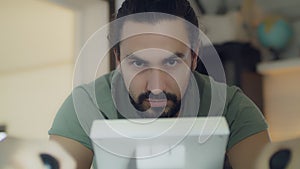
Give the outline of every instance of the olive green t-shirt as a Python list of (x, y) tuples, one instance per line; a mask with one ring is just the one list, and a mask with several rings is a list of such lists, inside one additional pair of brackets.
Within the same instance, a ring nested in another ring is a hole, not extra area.
[[(52, 126), (48, 133), (51, 135), (58, 135), (75, 140), (93, 151), (92, 144), (88, 134), (93, 120), (104, 118), (107, 119), (113, 119), (124, 118), (117, 110), (111, 93), (112, 79), (116, 71), (113, 71), (97, 79), (90, 84), (82, 85), (75, 88), (70, 96), (65, 101), (59, 110), (56, 116)], [(211, 77), (194, 72), (193, 71), (193, 76), (197, 82), (199, 95), (201, 102), (199, 107), (197, 116), (208, 116), (210, 108), (215, 108), (214, 102), (211, 102), (212, 95), (218, 96), (218, 90), (212, 91), (212, 86), (225, 87), (226, 92), (226, 96), (215, 99), (215, 102), (225, 102), (224, 107), (220, 110), (216, 109), (220, 115), (225, 116), (230, 130), (229, 141), (228, 139), (227, 150), (231, 149), (235, 144), (252, 135), (267, 129), (267, 125), (261, 112), (253, 102), (247, 97), (243, 93), (238, 87), (229, 87), (224, 84), (213, 81)], [(80, 107), (75, 105), (80, 103)]]

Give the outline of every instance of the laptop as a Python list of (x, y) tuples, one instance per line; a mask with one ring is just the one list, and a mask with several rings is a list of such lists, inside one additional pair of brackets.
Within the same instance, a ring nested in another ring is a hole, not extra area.
[(90, 136), (93, 143), (96, 164), (98, 169), (105, 169), (109, 168), (120, 169), (222, 169), (225, 157), (226, 148), (229, 134), (229, 129), (225, 117), (202, 117), (192, 118), (188, 118), (170, 118), (148, 119), (128, 119), (106, 120), (95, 120), (92, 126)]

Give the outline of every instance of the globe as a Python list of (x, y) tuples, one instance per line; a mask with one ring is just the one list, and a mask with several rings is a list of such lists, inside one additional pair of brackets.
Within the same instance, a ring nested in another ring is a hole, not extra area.
[(281, 17), (275, 16), (271, 16), (269, 17), (268, 17), (260, 23), (257, 29), (258, 40), (259, 40), (262, 45), (263, 46), (269, 49), (273, 52), (275, 59), (280, 59), (278, 58), (279, 52), (280, 52), (286, 48), (288, 44), (292, 37), (293, 31), (292, 32), (292, 27), (290, 25), (286, 20)]

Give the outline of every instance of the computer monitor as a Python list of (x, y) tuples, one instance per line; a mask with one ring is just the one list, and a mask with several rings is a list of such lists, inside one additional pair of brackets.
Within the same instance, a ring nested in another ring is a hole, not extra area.
[(93, 122), (90, 136), (93, 143), (96, 164), (98, 169), (105, 169), (109, 168), (120, 169), (219, 169), (223, 168), (224, 160), (229, 133), (229, 129), (225, 117), (199, 117), (197, 118), (171, 118), (149, 119), (135, 119), (103, 120), (97, 120)]

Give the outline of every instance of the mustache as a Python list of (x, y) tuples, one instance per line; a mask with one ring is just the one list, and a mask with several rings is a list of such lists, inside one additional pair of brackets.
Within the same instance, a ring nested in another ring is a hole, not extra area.
[(154, 94), (150, 91), (146, 91), (148, 92), (142, 93), (138, 96), (136, 101), (132, 98), (130, 94), (129, 95), (130, 100), (132, 104), (136, 109), (136, 110), (140, 111), (139, 115), (144, 118), (148, 118), (147, 113), (145, 114), (143, 113), (149, 109), (150, 108), (142, 104), (148, 99), (165, 99), (168, 101), (170, 101), (174, 103), (168, 107), (167, 110), (163, 110), (160, 108), (155, 108), (157, 107), (151, 108), (155, 110), (154, 111), (158, 112), (162, 112), (159, 116), (159, 118), (174, 117), (176, 117), (178, 112), (179, 112), (181, 105), (181, 99), (179, 100), (177, 96), (174, 94), (163, 91), (162, 92), (158, 94)]
[(140, 94), (137, 101), (138, 101), (138, 104), (142, 104), (143, 102), (144, 101), (150, 99), (166, 99), (174, 102), (175, 103), (179, 102), (178, 101), (178, 100), (177, 96), (171, 93), (166, 93), (168, 92), (162, 91), (162, 92), (158, 94), (153, 94), (151, 91), (147, 91), (147, 92)]

